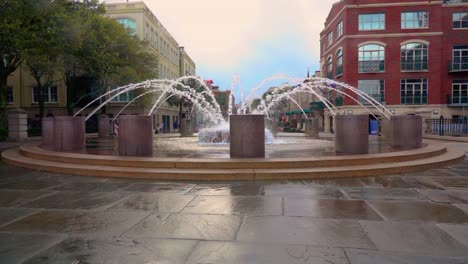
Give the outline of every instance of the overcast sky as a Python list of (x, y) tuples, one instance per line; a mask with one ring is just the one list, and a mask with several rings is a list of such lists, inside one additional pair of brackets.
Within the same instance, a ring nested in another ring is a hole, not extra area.
[(268, 76), (281, 73), (304, 77), (309, 66), (311, 74), (319, 68), (319, 34), (332, 5), (336, 0), (143, 0), (177, 41), (180, 45), (184, 47), (197, 65), (197, 75), (205, 79), (211, 79), (223, 89), (229, 89), (234, 74), (238, 74), (246, 91)]

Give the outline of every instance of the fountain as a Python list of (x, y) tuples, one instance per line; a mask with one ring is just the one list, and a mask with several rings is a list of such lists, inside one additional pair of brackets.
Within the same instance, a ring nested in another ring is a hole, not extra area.
[[(421, 143), (422, 124), (420, 116), (395, 116), (382, 104), (370, 96), (349, 85), (324, 78), (297, 78), (284, 75), (275, 75), (264, 80), (244, 98), (240, 78), (235, 76), (231, 90), (237, 85), (241, 88), (241, 107), (233, 114), (233, 96), (229, 97), (228, 120), (224, 118), (212, 92), (201, 79), (188, 76), (173, 80), (150, 80), (117, 88), (96, 98), (72, 117), (43, 118), (43, 131), (48, 134), (43, 137), (42, 148), (34, 144), (26, 144), (19, 149), (12, 149), (2, 153), (3, 159), (10, 164), (31, 168), (39, 167), (47, 171), (86, 175), (167, 179), (214, 180), (247, 179), (253, 180), (268, 179), (302, 179), (322, 177), (341, 177), (399, 173), (450, 164), (464, 158), (464, 153), (441, 146), (428, 146)], [(300, 106), (293, 98), (302, 93), (312, 94), (323, 103), (327, 112), (334, 117), (336, 128), (334, 142), (318, 137), (318, 119), (307, 117), (304, 109), (298, 107), (306, 117), (308, 137), (275, 138), (270, 130), (265, 128), (266, 124), (274, 130), (277, 117), (275, 113), (286, 100)], [(99, 138), (109, 137), (110, 124), (118, 124), (118, 145), (104, 148), (97, 146), (88, 149), (85, 145), (85, 121), (118, 96), (128, 92), (137, 92), (137, 96), (126, 104), (112, 119), (106, 116), (99, 116)], [(190, 105), (184, 119), (180, 120), (181, 135), (179, 139), (154, 139), (152, 117), (170, 97), (179, 97)], [(369, 115), (343, 115), (341, 110), (332, 103), (330, 95), (343, 97), (366, 110)], [(375, 139), (370, 140), (368, 134), (368, 118), (377, 114), (384, 118), (382, 132), (389, 139), (389, 143)], [(143, 116), (121, 115), (126, 108), (143, 96), (152, 96), (153, 104)], [(286, 80), (289, 84), (282, 85), (264, 98), (260, 97), (257, 109), (247, 111), (247, 101), (257, 97), (256, 92), (261, 90), (268, 82)], [(196, 109), (204, 115), (205, 128), (200, 130), (197, 139), (193, 135), (193, 114)], [(83, 112), (96, 102), (101, 102), (97, 108)], [(409, 152), (400, 150), (409, 147)], [(414, 166), (413, 160), (419, 161)]]

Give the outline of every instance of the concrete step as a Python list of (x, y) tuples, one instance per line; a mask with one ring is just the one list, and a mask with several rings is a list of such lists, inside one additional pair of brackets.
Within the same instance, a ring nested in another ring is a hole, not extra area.
[(133, 178), (142, 178), (168, 180), (251, 180), (284, 179), (305, 179), (322, 178), (371, 176), (400, 173), (404, 173), (443, 167), (461, 161), (465, 158), (465, 153), (459, 149), (448, 148), (445, 152), (439, 155), (416, 160), (395, 162), (379, 163), (363, 165), (342, 166), (336, 167), (318, 167), (270, 169), (212, 169), (190, 168), (153, 168), (80, 164), (44, 160), (27, 156), (22, 153), (19, 149), (10, 149), (2, 153), (2, 158), (6, 163), (17, 166), (32, 169), (58, 173), (70, 174), (88, 176), (118, 177)]
[(281, 158), (259, 159), (212, 159), (168, 158), (138, 157), (128, 157), (95, 155), (75, 153), (62, 153), (48, 150), (41, 148), (35, 143), (30, 143), (20, 147), (21, 154), (31, 158), (64, 163), (94, 165), (120, 167), (151, 168), (169, 168), (192, 169), (284, 169), (289, 168), (293, 169), (300, 168), (338, 167), (345, 166), (368, 165), (379, 163), (390, 163), (417, 160), (441, 155), (447, 151), (445, 146), (433, 144), (417, 149), (395, 152), (362, 155), (344, 156), (336, 156), (301, 158)]

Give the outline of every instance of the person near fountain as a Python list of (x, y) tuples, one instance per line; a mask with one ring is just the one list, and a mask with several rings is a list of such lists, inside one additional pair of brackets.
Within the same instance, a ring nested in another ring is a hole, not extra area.
[(159, 128), (160, 124), (158, 123), (157, 123), (155, 131), (155, 134), (159, 134)]
[(119, 135), (119, 126), (116, 120), (114, 123), (114, 135), (117, 136)]
[(173, 125), (174, 132), (176, 132), (176, 130), (178, 127), (178, 125), (177, 120), (174, 120)]

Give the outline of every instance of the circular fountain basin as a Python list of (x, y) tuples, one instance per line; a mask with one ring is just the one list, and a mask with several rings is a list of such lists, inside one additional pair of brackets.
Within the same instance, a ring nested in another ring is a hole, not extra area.
[[(465, 155), (464, 151), (435, 144), (429, 144), (417, 149), (372, 154), (344, 156), (328, 155), (324, 152), (319, 156), (309, 156), (313, 151), (306, 152), (307, 148), (297, 149), (291, 152), (291, 144), (279, 145), (273, 149), (267, 150), (267, 158), (230, 159), (225, 146), (210, 146), (201, 153), (199, 147), (205, 147), (197, 144), (195, 139), (191, 145), (194, 149), (190, 156), (187, 149), (170, 148), (164, 157), (123, 157), (119, 156), (90, 154), (90, 149), (85, 153), (67, 153), (48, 150), (41, 148), (38, 143), (29, 143), (22, 146), (18, 149), (10, 149), (2, 152), (2, 158), (5, 163), (31, 169), (58, 173), (91, 176), (158, 179), (164, 180), (282, 180), (373, 176), (418, 171), (450, 165), (464, 160)], [(304, 155), (297, 156), (302, 150)], [(167, 143), (169, 139), (160, 139)], [(165, 146), (157, 142), (157, 146)], [(323, 142), (327, 145), (333, 142)], [(328, 148), (324, 145), (322, 151)], [(106, 148), (112, 147), (110, 143)]]

